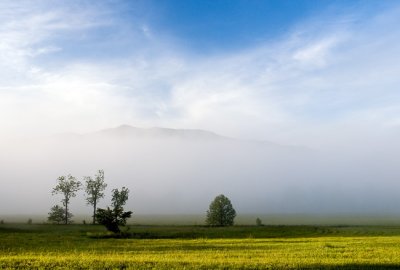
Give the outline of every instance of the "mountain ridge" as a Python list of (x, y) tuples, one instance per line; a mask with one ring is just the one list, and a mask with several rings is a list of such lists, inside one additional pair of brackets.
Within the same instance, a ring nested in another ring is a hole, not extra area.
[(142, 128), (125, 124), (111, 128), (107, 128), (92, 132), (82, 134), (72, 133), (64, 133), (56, 135), (57, 138), (68, 139), (92, 139), (90, 138), (105, 139), (131, 140), (135, 139), (140, 140), (168, 139), (186, 141), (223, 142), (228, 142), (246, 144), (256, 146), (266, 146), (288, 150), (305, 151), (313, 150), (303, 146), (281, 144), (269, 141), (251, 140), (245, 140), (224, 136), (211, 131), (200, 129), (182, 129), (159, 127)]
[(171, 138), (188, 139), (203, 139), (232, 140), (232, 139), (215, 133), (210, 131), (199, 129), (179, 129), (159, 127), (141, 128), (133, 126), (127, 125), (121, 125), (114, 128), (109, 128), (100, 130), (96, 132), (85, 134), (88, 135), (107, 136), (130, 137), (152, 138), (163, 137)]

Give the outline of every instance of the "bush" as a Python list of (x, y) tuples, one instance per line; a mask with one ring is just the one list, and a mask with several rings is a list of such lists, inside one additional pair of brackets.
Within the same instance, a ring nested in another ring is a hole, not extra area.
[(110, 231), (114, 233), (121, 233), (119, 226), (123, 226), (126, 225), (127, 219), (131, 217), (133, 211), (124, 211), (123, 207), (128, 199), (129, 189), (123, 187), (120, 192), (118, 189), (113, 189), (112, 202), (113, 209), (108, 208), (104, 209), (99, 208), (95, 216), (98, 223), (103, 225)]
[[(56, 206), (53, 206), (48, 214), (48, 220), (49, 222), (59, 224), (65, 221), (65, 209), (62, 207), (58, 205), (54, 205)], [(68, 214), (68, 220), (70, 224), (72, 215), (69, 211)]]
[(261, 219), (257, 217), (256, 220), (256, 226), (263, 226), (262, 221)]

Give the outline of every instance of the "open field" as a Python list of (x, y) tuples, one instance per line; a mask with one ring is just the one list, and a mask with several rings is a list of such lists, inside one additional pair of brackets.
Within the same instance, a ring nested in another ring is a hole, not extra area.
[(0, 226), (0, 269), (63, 269), (67, 268), (82, 269), (400, 269), (400, 227), (394, 226), (268, 226), (261, 227), (239, 226), (228, 228), (211, 228), (196, 226), (133, 226), (128, 229), (134, 239), (120, 239), (106, 238), (102, 226), (80, 225), (37, 225), (5, 224)]
[[(357, 214), (353, 213), (345, 214), (259, 214), (238, 214), (235, 220), (235, 225), (255, 225), (255, 221), (258, 216), (265, 225), (330, 225), (364, 225), (368, 226), (383, 225), (400, 226), (400, 214)], [(158, 214), (135, 214), (133, 219), (127, 221), (131, 225), (185, 225), (205, 225), (205, 212), (201, 214), (166, 214), (162, 215)], [(3, 215), (0, 216), (0, 220), (3, 220), (7, 223), (26, 223), (28, 219), (32, 219), (34, 223), (47, 223), (47, 219), (48, 215), (29, 215), (25, 214), (17, 215)], [(76, 214), (73, 219), (76, 224), (82, 224), (83, 220), (90, 222), (93, 218), (88, 215), (84, 215)]]

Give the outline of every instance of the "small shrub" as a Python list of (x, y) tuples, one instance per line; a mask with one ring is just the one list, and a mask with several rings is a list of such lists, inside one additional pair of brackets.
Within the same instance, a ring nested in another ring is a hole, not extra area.
[[(48, 220), (49, 222), (59, 224), (65, 221), (65, 212), (64, 208), (58, 205), (54, 205), (56, 206), (53, 206), (48, 214)], [(70, 221), (72, 216), (72, 214), (68, 212), (69, 218), (68, 216), (68, 221)]]
[(256, 226), (263, 226), (263, 224), (261, 219), (257, 217), (256, 220)]

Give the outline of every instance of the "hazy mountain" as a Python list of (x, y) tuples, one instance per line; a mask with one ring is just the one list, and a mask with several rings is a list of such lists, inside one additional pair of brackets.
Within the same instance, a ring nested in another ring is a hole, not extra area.
[[(51, 207), (62, 199), (58, 196), (51, 196), (51, 190), (55, 186), (57, 176), (71, 174), (83, 181), (83, 176), (94, 175), (98, 169), (103, 169), (108, 185), (107, 196), (99, 205), (105, 207), (109, 202), (111, 189), (125, 186), (131, 190), (131, 197), (127, 206), (137, 214), (198, 214), (204, 213), (212, 199), (217, 195), (222, 193), (229, 197), (239, 213), (327, 213), (392, 211), (396, 209), (397, 189), (395, 178), (397, 165), (387, 162), (384, 167), (367, 158), (357, 159), (350, 157), (324, 154), (301, 147), (285, 146), (267, 142), (243, 141), (222, 136), (208, 131), (159, 128), (138, 128), (126, 125), (85, 134), (63, 134), (38, 140), (27, 140), (4, 144), (1, 148), (0, 157), (0, 177), (3, 190), (7, 191), (0, 198), (0, 213), (6, 214), (25, 213), (46, 214)], [(90, 210), (85, 204), (83, 192), (72, 200), (71, 209), (75, 214), (84, 214)], [(394, 187), (389, 191), (379, 182), (373, 180), (377, 177)]]
[(305, 152), (311, 152), (314, 150), (300, 146), (282, 145), (267, 141), (242, 140), (234, 138), (223, 136), (210, 131), (198, 129), (179, 129), (155, 127), (147, 128), (141, 128), (128, 125), (122, 125), (114, 128), (109, 128), (85, 134), (65, 133), (56, 135), (55, 138), (65, 140), (66, 142), (70, 140), (91, 140), (124, 141), (161, 140), (187, 142), (195, 142), (199, 143), (204, 142), (216, 142), (224, 144), (239, 145), (246, 145), (256, 147), (261, 147), (266, 151), (273, 149), (288, 153)]
[(85, 136), (100, 136), (112, 138), (148, 139), (163, 139), (170, 138), (174, 139), (197, 140), (228, 140), (228, 138), (221, 136), (209, 131), (194, 129), (176, 129), (155, 127), (149, 128), (140, 128), (127, 125), (122, 125), (115, 128), (110, 128), (106, 129), (93, 133), (88, 134)]

